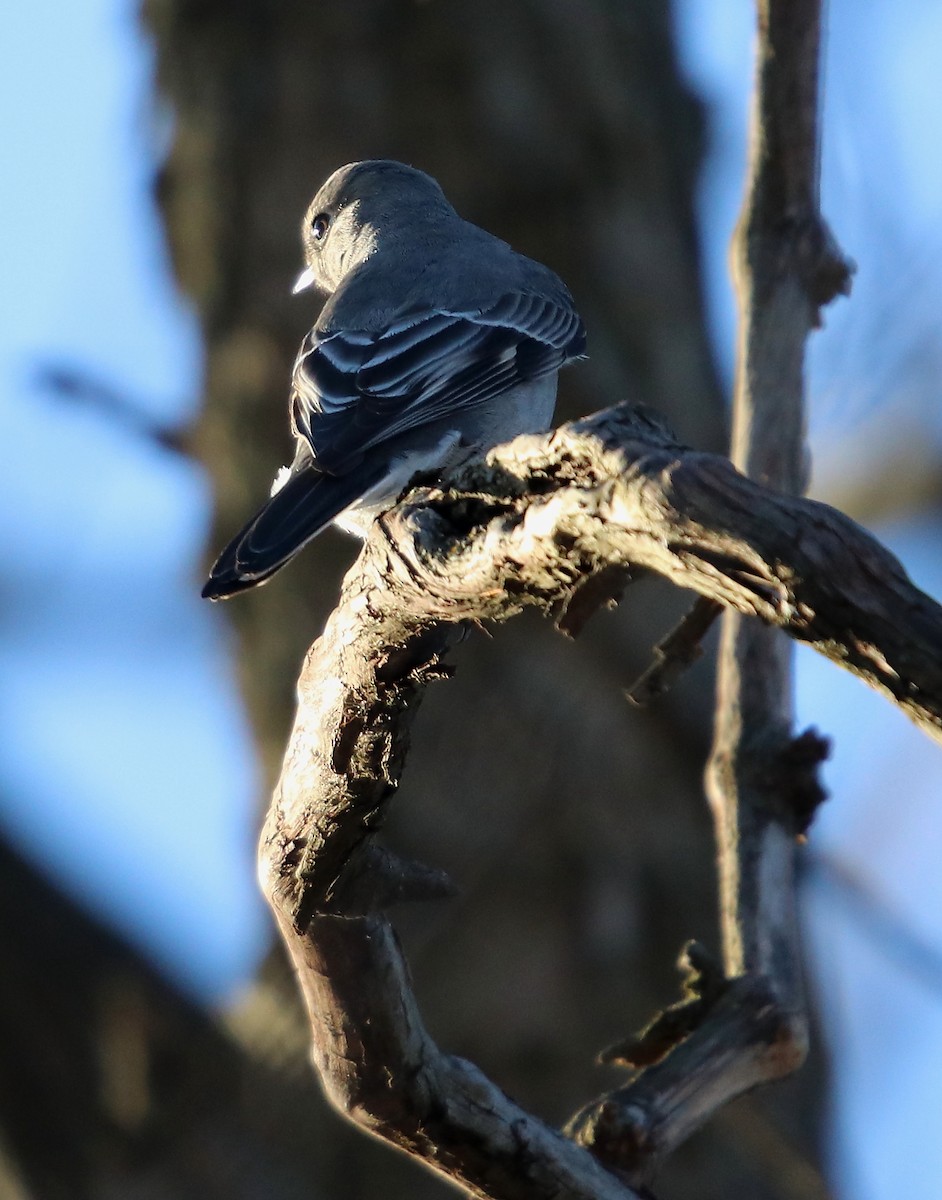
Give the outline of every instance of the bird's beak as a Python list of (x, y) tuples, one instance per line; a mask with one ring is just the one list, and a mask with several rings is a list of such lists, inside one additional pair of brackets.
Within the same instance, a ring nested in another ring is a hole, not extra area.
[(306, 267), (298, 277), (292, 289), (292, 294), (296, 294), (309, 288), (314, 285), (315, 281), (314, 273), (312, 267)]

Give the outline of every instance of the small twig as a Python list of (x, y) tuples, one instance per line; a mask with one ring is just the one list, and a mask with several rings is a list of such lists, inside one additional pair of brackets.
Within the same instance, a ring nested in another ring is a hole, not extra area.
[(98, 411), (111, 420), (121, 424), (163, 449), (179, 455), (190, 455), (188, 431), (158, 422), (147, 414), (143, 405), (118, 388), (74, 365), (60, 362), (47, 362), (40, 365), (37, 375), (38, 384), (65, 400)]
[(726, 984), (712, 1004), (707, 1007), (697, 1028), (654, 1065), (646, 1068), (636, 1079), (587, 1106), (568, 1122), (565, 1132), (621, 1172), (636, 1186), (644, 1183), (664, 1158), (725, 1104), (759, 1084), (789, 1074), (800, 1062), (804, 1053), (803, 1028), (792, 1023), (762, 980), (743, 976)]
[(607, 1048), (597, 1058), (604, 1065), (620, 1065), (635, 1069), (650, 1066), (663, 1060), (667, 1054), (704, 1023), (705, 1017), (729, 987), (720, 964), (698, 943), (690, 942), (684, 948), (677, 963), (682, 975), (683, 995), (681, 1000), (658, 1014), (641, 1033)]
[(700, 596), (689, 611), (674, 628), (654, 649), (654, 660), (626, 693), (628, 699), (638, 706), (643, 706), (666, 693), (680, 675), (703, 656), (702, 641), (723, 610), (721, 604)]

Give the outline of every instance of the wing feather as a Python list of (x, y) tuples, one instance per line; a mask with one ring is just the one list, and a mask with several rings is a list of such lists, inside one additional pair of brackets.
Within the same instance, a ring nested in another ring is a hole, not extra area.
[(586, 351), (583, 325), (567, 296), (550, 296), (513, 290), (483, 311), (433, 311), (409, 314), (378, 335), (357, 331), (312, 331), (304, 342), (294, 368), (291, 413), (296, 435), (307, 443), (313, 463), (324, 472), (340, 474), (359, 462), (364, 452), (406, 431), (440, 419), (452, 412), (482, 404), (522, 383), (549, 374)]

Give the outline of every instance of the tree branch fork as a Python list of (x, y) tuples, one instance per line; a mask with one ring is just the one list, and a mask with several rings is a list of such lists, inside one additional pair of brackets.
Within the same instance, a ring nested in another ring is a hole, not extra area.
[[(648, 411), (621, 405), (546, 434), (521, 437), (453, 470), (440, 485), (417, 488), (376, 524), (344, 582), (340, 602), (307, 655), (298, 685), (298, 713), (262, 837), (258, 871), (296, 968), (311, 1018), (314, 1060), (333, 1103), (365, 1127), (421, 1158), (477, 1196), (632, 1196), (664, 1155), (734, 1096), (795, 1069), (805, 1053), (807, 1033), (800, 1003), (760, 972), (729, 978), (695, 946), (682, 957), (686, 996), (644, 1033), (608, 1055), (637, 1072), (628, 1084), (586, 1106), (560, 1134), (521, 1109), (471, 1065), (439, 1051), (423, 1027), (396, 938), (383, 913), (394, 902), (442, 897), (451, 886), (439, 870), (400, 860), (372, 840), (402, 775), (413, 717), (428, 683), (448, 676), (445, 654), (472, 622), (506, 620), (530, 605), (554, 616), (560, 629), (574, 635), (595, 610), (616, 598), (639, 572), (656, 572), (714, 605), (754, 618), (809, 644), (883, 693), (929, 735), (942, 742), (942, 609), (913, 585), (896, 559), (869, 534), (831, 507), (773, 491), (747, 479), (724, 458), (687, 449)], [(813, 773), (827, 746), (810, 732), (780, 748), (771, 795), (794, 798), (771, 813), (775, 836), (791, 840), (805, 828), (820, 794)]]

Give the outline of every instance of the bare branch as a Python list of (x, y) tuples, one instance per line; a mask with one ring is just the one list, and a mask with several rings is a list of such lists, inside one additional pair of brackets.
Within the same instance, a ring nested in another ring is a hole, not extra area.
[[(942, 742), (942, 608), (914, 586), (897, 560), (866, 532), (825, 504), (772, 492), (743, 477), (722, 457), (682, 449), (648, 413), (621, 406), (546, 435), (521, 438), (452, 474), (450, 490), (418, 489), (379, 522), (343, 585), (341, 602), (307, 657), (300, 679), (298, 714), (267, 832), (291, 858), (277, 857), (272, 885), (282, 910), (294, 913), (300, 930), (314, 911), (331, 911), (331, 894), (353, 851), (378, 824), (400, 778), (411, 720), (426, 681), (443, 677), (442, 658), (462, 621), (504, 620), (531, 605), (552, 613), (589, 577), (615, 567), (641, 566), (805, 642), (887, 695), (931, 736)], [(806, 774), (807, 755), (791, 753), (789, 738), (773, 771), (766, 756), (755, 785), (763, 792), (763, 810), (778, 812), (768, 797), (781, 790), (783, 777)]]
[(468, 1061), (441, 1052), (424, 1029), (411, 988), (408, 970), (390, 925), (379, 918), (318, 917), (313, 920), (306, 938), (297, 937), (290, 921), (278, 918), (305, 997), (313, 1027), (313, 1057), (329, 1098), (341, 1112), (469, 1189), (473, 1195), (511, 1200), (630, 1200), (638, 1195), (602, 1166), (590, 1152), (520, 1108)]
[(743, 976), (727, 984), (693, 1032), (656, 1065), (648, 1067), (637, 1079), (588, 1106), (568, 1123), (568, 1134), (639, 1183), (647, 1178), (664, 1158), (727, 1103), (760, 1084), (789, 1073), (801, 1063), (804, 1051), (803, 1026), (795, 1027), (761, 979)]
[(144, 402), (79, 366), (63, 361), (46, 361), (41, 364), (37, 373), (37, 382), (61, 399), (99, 412), (111, 421), (125, 426), (162, 449), (181, 455), (191, 455), (189, 430), (163, 423), (149, 415)]
[[(754, 100), (749, 188), (732, 248), (741, 318), (739, 352), (733, 420), (733, 461), (758, 480), (791, 493), (805, 490), (808, 454), (804, 442), (804, 357), (807, 334), (820, 323), (819, 308), (849, 287), (850, 272), (821, 217), (818, 205), (818, 93), (820, 0), (759, 0), (758, 77)], [(725, 622), (720, 661), (717, 723), (708, 779), (717, 831), (726, 968), (731, 977), (747, 971), (767, 976), (783, 1004), (796, 1014), (803, 1008), (797, 926), (794, 917), (794, 824), (782, 818), (782, 805), (771, 801), (779, 787), (782, 759), (792, 757), (791, 650), (783, 638), (730, 615)]]
[[(472, 1068), (438, 1052), (422, 1028), (391, 931), (381, 919), (360, 914), (400, 897), (443, 893), (442, 877), (366, 850), (402, 775), (411, 721), (426, 684), (448, 676), (441, 659), (466, 622), (504, 620), (530, 606), (557, 613), (598, 574), (608, 583), (589, 592), (601, 604), (632, 567), (640, 566), (810, 643), (890, 696), (922, 727), (942, 741), (942, 609), (914, 587), (897, 561), (868, 534), (827, 505), (778, 494), (747, 479), (721, 457), (684, 450), (650, 413), (622, 406), (546, 435), (520, 438), (453, 472), (445, 487), (416, 490), (378, 522), (345, 581), (340, 603), (308, 655), (299, 681), (297, 718), (260, 847), (260, 874), (308, 1000), (318, 1065), (328, 1091), (347, 1114), (485, 1196), (549, 1196), (565, 1176), (565, 1195), (624, 1195), (621, 1180), (570, 1156), (577, 1148), (519, 1111)], [(634, 1179), (729, 1097), (794, 1068), (804, 1049), (803, 1025), (764, 979), (751, 977), (707, 995), (687, 1038), (633, 1083), (589, 1107), (573, 1127), (580, 1143)], [(790, 841), (808, 818), (787, 796), (809, 796), (808, 771), (823, 750), (812, 735), (786, 747), (755, 783), (783, 840)]]
[(723, 610), (718, 603), (701, 596), (677, 625), (655, 648), (655, 659), (627, 692), (628, 698), (637, 705), (642, 706), (663, 695), (672, 685), (680, 674), (703, 655), (702, 640)]

